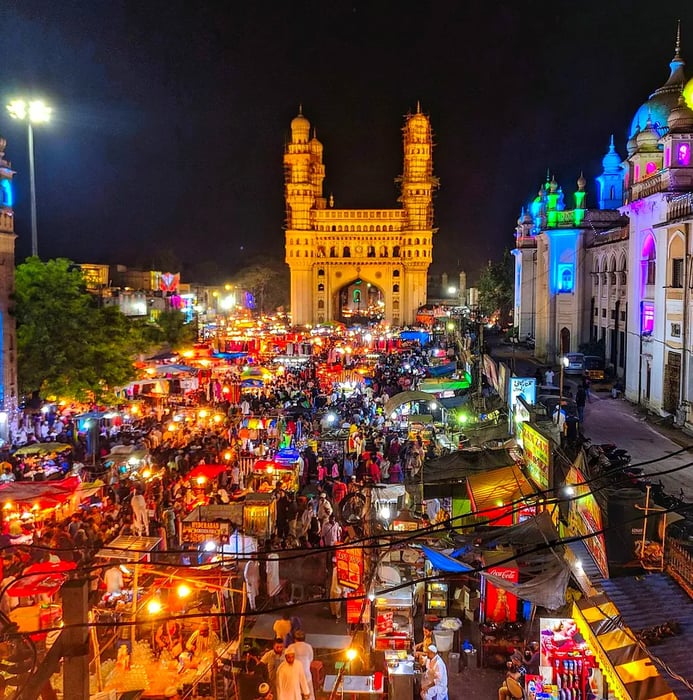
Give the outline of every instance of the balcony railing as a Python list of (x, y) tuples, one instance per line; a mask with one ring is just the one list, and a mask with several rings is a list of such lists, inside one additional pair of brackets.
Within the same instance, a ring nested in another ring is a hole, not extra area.
[(635, 201), (660, 192), (665, 191), (667, 187), (663, 177), (663, 173), (659, 172), (647, 178), (646, 180), (633, 184), (631, 188), (631, 201)]
[(693, 193), (684, 193), (686, 194), (672, 195), (667, 202), (667, 220), (678, 219), (693, 216)]
[(666, 542), (665, 553), (665, 565), (667, 573), (675, 579), (688, 594), (693, 599), (693, 559), (689, 553), (676, 541), (671, 539)]

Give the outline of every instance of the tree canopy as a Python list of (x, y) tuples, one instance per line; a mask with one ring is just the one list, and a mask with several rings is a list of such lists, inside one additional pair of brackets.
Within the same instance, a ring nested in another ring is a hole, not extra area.
[(253, 264), (246, 267), (237, 273), (233, 278), (233, 283), (239, 287), (248, 291), (254, 296), (256, 309), (262, 314), (274, 312), (278, 307), (287, 305), (289, 294), (289, 273), (286, 264), (282, 263)]
[(124, 385), (134, 377), (133, 355), (144, 346), (142, 335), (116, 307), (100, 307), (98, 301), (87, 292), (83, 274), (78, 266), (63, 258), (42, 262), (38, 257), (31, 257), (16, 268), (15, 314), (17, 322), (18, 369), (20, 390), (25, 393), (37, 391), (44, 396), (52, 395), (82, 401), (102, 402), (115, 387)]
[(497, 311), (499, 315), (499, 321), (503, 325), (508, 321), (514, 302), (514, 291), (513, 287), (514, 273), (513, 255), (505, 248), (501, 261), (495, 262), (489, 261), (482, 272), (478, 282), (479, 306), (483, 314), (490, 315)]

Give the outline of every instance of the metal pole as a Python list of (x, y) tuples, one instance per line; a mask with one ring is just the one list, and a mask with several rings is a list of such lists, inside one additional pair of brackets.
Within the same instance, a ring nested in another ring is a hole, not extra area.
[(29, 163), (30, 189), (31, 223), (31, 255), (37, 258), (38, 254), (37, 222), (36, 190), (35, 177), (34, 145), (33, 130), (32, 124), (30, 119), (27, 115), (27, 129), (28, 141)]

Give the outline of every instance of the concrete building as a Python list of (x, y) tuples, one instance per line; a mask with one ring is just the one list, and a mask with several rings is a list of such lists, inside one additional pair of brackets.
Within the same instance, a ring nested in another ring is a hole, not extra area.
[(433, 145), (430, 122), (417, 105), (417, 113), (407, 115), (403, 131), (404, 167), (400, 179), (400, 209), (335, 209), (333, 197), (325, 198), (323, 192), (325, 169), (323, 162), (323, 147), (314, 134), (311, 139), (309, 120), (301, 113), (291, 121), (291, 137), (284, 154), (286, 215), (285, 234), (286, 261), (291, 272), (291, 314), (295, 325), (315, 324), (335, 320), (350, 322), (386, 321), (396, 326), (414, 323), (417, 308), (426, 303), (427, 271), (432, 261), (433, 243), (433, 192), (439, 183), (433, 175), (432, 151)]
[(17, 407), (18, 395), (16, 340), (16, 325), (14, 317), (10, 312), (12, 295), (14, 291), (15, 250), (13, 181), (14, 173), (10, 162), (5, 159), (6, 140), (0, 136), (0, 355), (2, 364), (0, 378), (0, 438), (7, 439), (9, 424)]

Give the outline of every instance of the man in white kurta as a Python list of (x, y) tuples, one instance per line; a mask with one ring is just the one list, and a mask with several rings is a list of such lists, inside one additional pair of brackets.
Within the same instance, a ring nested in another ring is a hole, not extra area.
[(422, 681), (421, 696), (423, 700), (448, 700), (448, 687), (447, 669), (443, 660), (438, 654), (437, 646), (433, 645), (429, 645), (426, 652), (427, 656), (426, 669)]
[(310, 668), (314, 658), (314, 651), (312, 645), (305, 641), (305, 632), (301, 629), (297, 629), (294, 634), (295, 640), (293, 644), (295, 651), (296, 661), (303, 666), (310, 692), (310, 700), (315, 700), (313, 681)]
[(296, 662), (296, 650), (293, 644), (287, 647), (285, 653), (285, 661), (280, 664), (277, 670), (276, 681), (276, 687), (277, 693), (276, 700), (309, 700), (310, 696), (310, 690), (304, 669), (301, 663)]

